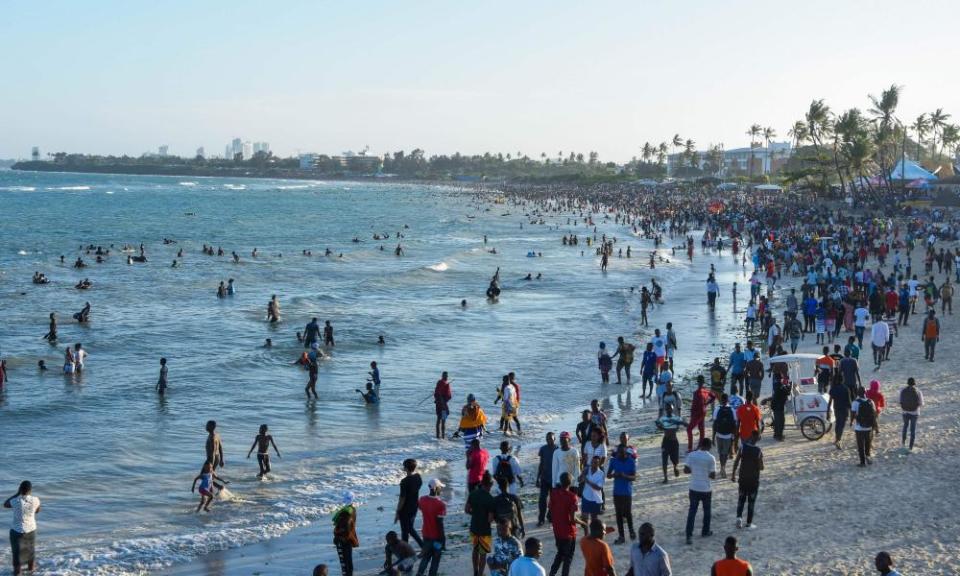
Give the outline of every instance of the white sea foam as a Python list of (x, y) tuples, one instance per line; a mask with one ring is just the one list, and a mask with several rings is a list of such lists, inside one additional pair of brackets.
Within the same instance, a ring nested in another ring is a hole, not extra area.
[(23, 250), (19, 250), (18, 253), (18, 255), (27, 255), (30, 253), (27, 251)]
[(36, 187), (24, 186), (8, 186), (6, 187), (0, 187), (0, 191), (10, 191), (31, 192), (36, 190)]
[(179, 182), (179, 185), (184, 186), (188, 186), (193, 187), (191, 186), (195, 186), (198, 184), (195, 182), (189, 181), (185, 181), (183, 182)]
[(46, 189), (48, 190), (71, 191), (83, 191), (92, 189), (90, 186), (63, 186), (61, 187), (51, 187)]
[(232, 190), (245, 190), (247, 186), (240, 184), (242, 185), (230, 184), (226, 184), (223, 186), (227, 189)]
[(448, 270), (448, 266), (446, 262), (442, 262), (428, 266), (429, 269), (434, 271), (441, 272)]

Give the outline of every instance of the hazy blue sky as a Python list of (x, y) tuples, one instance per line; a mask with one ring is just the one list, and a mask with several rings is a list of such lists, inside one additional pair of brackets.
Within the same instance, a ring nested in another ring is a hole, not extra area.
[(734, 0), (439, 2), (96, 1), (0, 1), (0, 157), (25, 157), (33, 144), (50, 151), (138, 154), (168, 143), (173, 153), (192, 154), (198, 145), (220, 155), (228, 139), (267, 140), (280, 155), (306, 150), (331, 153), (370, 146), (373, 153), (420, 147), (431, 153), (523, 152), (533, 157), (543, 152), (598, 150), (602, 159), (628, 160), (645, 140), (659, 142), (679, 133), (703, 145), (722, 141), (729, 147), (746, 144), (745, 131), (752, 122), (773, 126), (782, 137), (814, 97), (823, 98), (835, 109), (867, 105), (866, 96), (894, 83), (904, 85), (900, 115), (909, 119), (940, 106), (960, 117), (960, 95), (955, 28), (960, 21), (960, 1), (738, 1)]

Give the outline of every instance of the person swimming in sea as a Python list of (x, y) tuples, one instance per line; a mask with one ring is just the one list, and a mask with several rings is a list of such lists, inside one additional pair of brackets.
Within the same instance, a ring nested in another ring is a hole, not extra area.
[(259, 428), (259, 433), (255, 438), (246, 458), (250, 458), (252, 452), (255, 447), (257, 448), (257, 458), (260, 471), (257, 477), (261, 479), (271, 472), (269, 449), (271, 445), (274, 449), (278, 458), (282, 458), (278, 448), (276, 445), (272, 435), (268, 434), (268, 425), (262, 424)]
[(398, 243), (395, 249), (395, 255), (398, 256), (403, 256), (404, 252), (400, 243)]
[(379, 392), (372, 382), (366, 382), (366, 390), (365, 392), (359, 389), (355, 389), (361, 396), (368, 405), (373, 404), (379, 403), (380, 399)]
[(267, 320), (271, 323), (276, 323), (280, 321), (280, 308), (278, 300), (276, 295), (272, 295), (271, 299), (268, 304), (267, 311)]
[(55, 313), (51, 312), (48, 319), (50, 319), (48, 333), (42, 338), (53, 344), (55, 344), (57, 340), (57, 324), (56, 317)]

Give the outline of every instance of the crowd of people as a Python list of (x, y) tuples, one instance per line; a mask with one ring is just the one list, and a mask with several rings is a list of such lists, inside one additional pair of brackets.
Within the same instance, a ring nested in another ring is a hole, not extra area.
[[(722, 253), (725, 248), (753, 266), (743, 331), (745, 342), (695, 376), (695, 388), (681, 391), (674, 373), (679, 338), (671, 323), (655, 328), (641, 348), (620, 336), (612, 353), (602, 341), (596, 359), (602, 385), (632, 386), (632, 362), (638, 354), (643, 398), (656, 398), (655, 428), (661, 433), (660, 466), (663, 483), (688, 475), (685, 544), (693, 545), (697, 516), (702, 514), (700, 537), (712, 538), (713, 485), (722, 478), (738, 484), (737, 502), (722, 503), (736, 508), (736, 529), (756, 530), (766, 434), (765, 409), (770, 411), (773, 441), (784, 441), (786, 404), (797, 386), (812, 386), (828, 397), (836, 448), (843, 451), (843, 434), (849, 424), (855, 432), (858, 466), (872, 465), (872, 439), (888, 406), (878, 378), (863, 387), (860, 358), (865, 337), (871, 345), (874, 370), (878, 374), (907, 327), (917, 325), (925, 360), (933, 363), (942, 328), (936, 313), (952, 315), (953, 273), (960, 283), (960, 253), (943, 244), (957, 240), (960, 228), (954, 220), (896, 205), (868, 201), (856, 212), (798, 200), (775, 204), (733, 195), (718, 204), (712, 191), (697, 187), (666, 195), (638, 195), (628, 187), (603, 185), (591, 188), (528, 187), (507, 190), (515, 202), (534, 203), (544, 214), (580, 214), (584, 225), (594, 226), (592, 214), (601, 214), (666, 251), (664, 236), (679, 239), (680, 250), (693, 260), (693, 230), (704, 230), (702, 249)], [(514, 371), (503, 376), (494, 403), (500, 405), (498, 453), (492, 456), (483, 446), (489, 420), (474, 393), (466, 396), (453, 437), (464, 439), (467, 492), (461, 507), (468, 517), (473, 576), (568, 575), (579, 547), (587, 576), (617, 574), (613, 547), (629, 543), (629, 576), (671, 575), (670, 554), (656, 543), (654, 521), (635, 522), (632, 497), (640, 456), (626, 429), (612, 443), (607, 416), (595, 399), (574, 431), (549, 432), (525, 475), (521, 453), (506, 438), (523, 433), (520, 420), (521, 388)], [(424, 496), (416, 459), (406, 459), (395, 518), (400, 530), (385, 533), (383, 574), (437, 575), (447, 544), (445, 484), (440, 478), (430, 478)], [(16, 512), (11, 536), (15, 573), (34, 567), (34, 517), (41, 507), (27, 481), (3, 504)], [(214, 420), (207, 422), (206, 459), (192, 485), (201, 495), (197, 511), (206, 510), (228, 482), (216, 474), (224, 466), (223, 446)], [(354, 574), (353, 550), (359, 545), (357, 502), (348, 491), (333, 516), (333, 541), (344, 576)], [(312, 319), (303, 330), (304, 368), (311, 373), (305, 393), (314, 399), (319, 346), (335, 347), (332, 324)], [(824, 348), (811, 384), (794, 381), (778, 357), (795, 352), (808, 335)], [(923, 397), (914, 378), (899, 392), (904, 450), (913, 450)], [(556, 550), (547, 570), (540, 564), (544, 541), (528, 532), (521, 492), (536, 489), (536, 526), (550, 525)], [(739, 539), (727, 536), (710, 571), (717, 576), (753, 574), (749, 562), (739, 557)], [(434, 385), (435, 437), (445, 439), (453, 392), (447, 371)], [(281, 455), (266, 425), (261, 426), (247, 455), (256, 449), (260, 478), (270, 473), (270, 448)], [(596, 242), (603, 272), (625, 251), (615, 250), (616, 238), (596, 235), (584, 236), (587, 247)], [(653, 280), (635, 293), (642, 308), (641, 326), (649, 327), (648, 310), (662, 298), (662, 288)], [(65, 350), (64, 372), (82, 372), (87, 353), (79, 343)], [(723, 291), (711, 266), (706, 282), (707, 313), (712, 313)], [(369, 403), (379, 400), (380, 370), (374, 361), (363, 399)], [(880, 551), (873, 563), (880, 574), (897, 574), (891, 555)], [(280, 322), (280, 304), (275, 294), (267, 305), (267, 322)], [(167, 387), (167, 361), (163, 358), (156, 390), (162, 395)], [(927, 280), (919, 281), (912, 258), (919, 248)], [(500, 296), (499, 270), (487, 292), (490, 298)], [(47, 341), (57, 341), (56, 317), (51, 313)], [(216, 292), (220, 298), (235, 294), (232, 279)], [(563, 245), (579, 246), (580, 235), (564, 234)], [(783, 289), (784, 277), (800, 279), (799, 289)], [(615, 528), (604, 523), (611, 501)], [(844, 347), (836, 342), (843, 330), (850, 333)], [(765, 379), (770, 378), (770, 395), (762, 398)], [(682, 429), (687, 448), (681, 460)], [(326, 574), (326, 566), (318, 566), (314, 574)], [(605, 538), (616, 532), (612, 545)]]

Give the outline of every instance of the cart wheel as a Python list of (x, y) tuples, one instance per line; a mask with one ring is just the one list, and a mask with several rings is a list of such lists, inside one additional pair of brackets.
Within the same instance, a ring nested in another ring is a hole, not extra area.
[(802, 435), (807, 439), (813, 441), (821, 439), (826, 432), (826, 427), (824, 421), (814, 416), (809, 416), (801, 422), (800, 427)]

